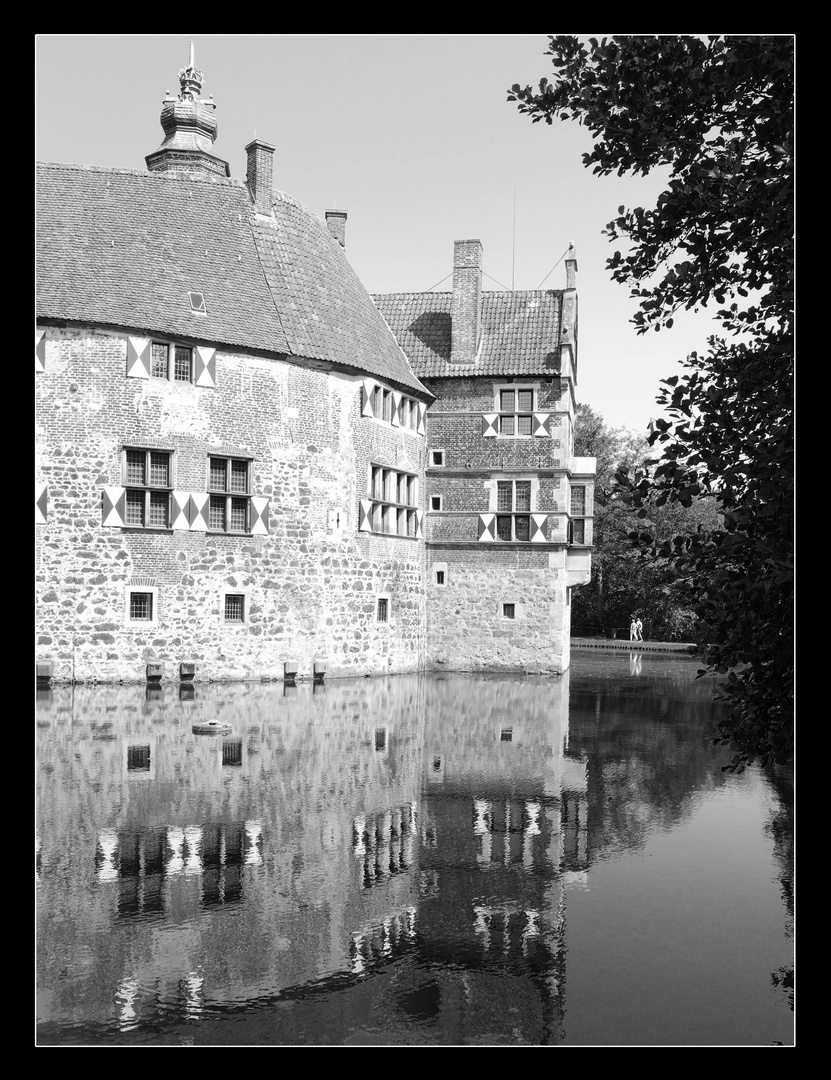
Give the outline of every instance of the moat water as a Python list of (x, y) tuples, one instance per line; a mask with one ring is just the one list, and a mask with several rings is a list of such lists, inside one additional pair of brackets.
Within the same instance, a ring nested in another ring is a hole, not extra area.
[[(711, 679), (696, 679), (697, 661), (665, 654), (575, 651), (564, 679), (451, 674), (305, 684), (58, 688), (36, 692), (37, 1045), (793, 1045), (793, 789), (789, 772), (723, 772), (730, 753), (710, 745), (719, 708)], [(214, 719), (230, 726), (228, 734), (202, 734), (193, 729)]]

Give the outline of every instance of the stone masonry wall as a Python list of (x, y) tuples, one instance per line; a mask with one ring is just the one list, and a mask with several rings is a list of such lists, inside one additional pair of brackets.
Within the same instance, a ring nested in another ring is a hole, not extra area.
[[(452, 670), (518, 671), (560, 673), (568, 667), (569, 654), (566, 576), (551, 553), (524, 547), (483, 549), (484, 545), (443, 548), (432, 543), (429, 549), (428, 608), (429, 667)], [(504, 604), (514, 605), (513, 618), (505, 618)], [(443, 570), (444, 585), (436, 584), (436, 570)]]
[[(424, 438), (408, 428), (395, 428), (361, 415), (361, 379), (268, 359), (217, 351), (215, 388), (126, 376), (126, 334), (50, 327), (46, 329), (46, 369), (36, 375), (37, 425), (36, 482), (48, 486), (47, 521), (36, 526), (37, 659), (52, 661), (56, 682), (144, 682), (147, 662), (163, 663), (163, 681), (177, 680), (180, 660), (196, 662), (196, 680), (282, 679), (284, 661), (297, 661), (301, 675), (308, 675), (315, 660), (325, 663), (330, 677), (418, 670), (425, 663), (424, 542), (408, 538), (372, 536), (358, 532), (358, 504), (367, 494), (369, 465), (377, 461), (416, 473), (423, 494)], [(102, 526), (102, 488), (122, 485), (121, 448), (134, 445), (173, 450), (174, 489), (205, 493), (209, 454), (252, 456), (252, 495), (270, 498), (268, 535), (239, 535)], [(124, 597), (131, 586), (158, 589), (157, 625), (129, 624)], [(245, 624), (225, 623), (222, 608), (223, 589), (245, 594), (249, 610)], [(377, 622), (377, 595), (390, 596), (388, 623)]]

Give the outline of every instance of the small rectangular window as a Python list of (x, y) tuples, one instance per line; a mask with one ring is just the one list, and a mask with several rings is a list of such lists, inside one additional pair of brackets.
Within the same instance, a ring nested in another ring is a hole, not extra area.
[(431, 496), (431, 510), (436, 511), (440, 511), (442, 508), (442, 496)]
[(505, 603), (502, 605), (503, 613), (503, 618), (512, 620), (515, 619), (515, 605), (511, 603)]
[(151, 747), (148, 745), (143, 746), (139, 745), (128, 745), (127, 750), (127, 771), (143, 771), (150, 772), (151, 766)]
[(387, 598), (379, 598), (377, 604), (377, 621), (386, 623), (388, 622), (389, 606), (389, 602)]
[(433, 466), (444, 466), (444, 450), (433, 450), (431, 453), (431, 460)]
[(445, 583), (445, 571), (439, 569), (436, 573), (436, 584), (442, 587)]
[(512, 742), (512, 728), (501, 728), (500, 737), (500, 741), (505, 742)]
[(224, 616), (226, 622), (242, 623), (244, 620), (244, 614), (245, 598), (243, 594), (225, 594)]
[(130, 606), (129, 608), (131, 621), (144, 621), (151, 622), (153, 619), (153, 597), (152, 593), (146, 592), (130, 592)]

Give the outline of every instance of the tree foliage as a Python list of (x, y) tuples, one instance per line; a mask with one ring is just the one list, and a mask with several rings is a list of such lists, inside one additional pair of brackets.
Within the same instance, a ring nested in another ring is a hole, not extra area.
[(575, 592), (572, 604), (572, 630), (576, 633), (611, 635), (613, 631), (627, 630), (631, 615), (638, 615), (643, 619), (645, 638), (654, 640), (699, 642), (707, 631), (684, 595), (681, 579), (673, 565), (633, 546), (630, 537), (633, 530), (649, 527), (656, 539), (669, 539), (683, 532), (696, 532), (699, 526), (715, 529), (718, 525), (713, 498), (696, 498), (688, 508), (672, 502), (656, 507), (654, 498), (646, 500), (647, 518), (641, 521), (618, 489), (614, 477), (619, 470), (633, 471), (643, 467), (651, 452), (646, 437), (628, 429), (608, 427), (603, 417), (588, 405), (578, 405), (575, 418), (575, 454), (597, 458), (594, 499), (592, 581)]
[(704, 354), (692, 353), (683, 363), (683, 374), (665, 380), (658, 399), (670, 418), (653, 423), (648, 442), (663, 452), (656, 469), (618, 473), (619, 491), (643, 522), (652, 504), (689, 506), (703, 493), (715, 498), (724, 528), (683, 533), (662, 542), (644, 527), (632, 531), (635, 541), (669, 562), (683, 581), (688, 601), (709, 628), (708, 667), (724, 675), (730, 714), (721, 726), (721, 738), (734, 748), (733, 769), (759, 758), (763, 765), (790, 759), (793, 747), (793, 40), (789, 36), (711, 37), (616, 37), (584, 44), (574, 37), (551, 37), (549, 48), (556, 79), (541, 79), (538, 89), (513, 87), (508, 96), (533, 121), (573, 118), (590, 129), (595, 145), (583, 162), (600, 176), (670, 169), (667, 185), (653, 209), (621, 207), (605, 230), (611, 241), (627, 240), (628, 251), (616, 251), (606, 263), (614, 279), (629, 286), (639, 308), (632, 321), (639, 332), (672, 327), (675, 312), (715, 302), (724, 337), (710, 338)]

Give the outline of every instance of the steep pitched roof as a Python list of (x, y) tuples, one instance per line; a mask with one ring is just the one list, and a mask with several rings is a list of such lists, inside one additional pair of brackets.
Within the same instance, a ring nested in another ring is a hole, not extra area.
[(535, 290), (529, 291), (482, 292), (480, 349), (475, 364), (450, 364), (451, 342), (451, 292), (373, 294), (373, 299), (389, 325), (419, 378), (482, 375), (506, 375), (557, 374), (560, 368), (559, 353), (562, 292), (558, 290)]
[[(271, 218), (255, 215), (247, 188), (241, 181), (48, 163), (37, 166), (37, 317), (125, 327), (267, 353), (304, 357), (372, 375), (428, 396), (336, 241), (321, 220), (288, 196), (276, 194)], [(208, 314), (192, 312), (188, 291), (203, 293)]]

